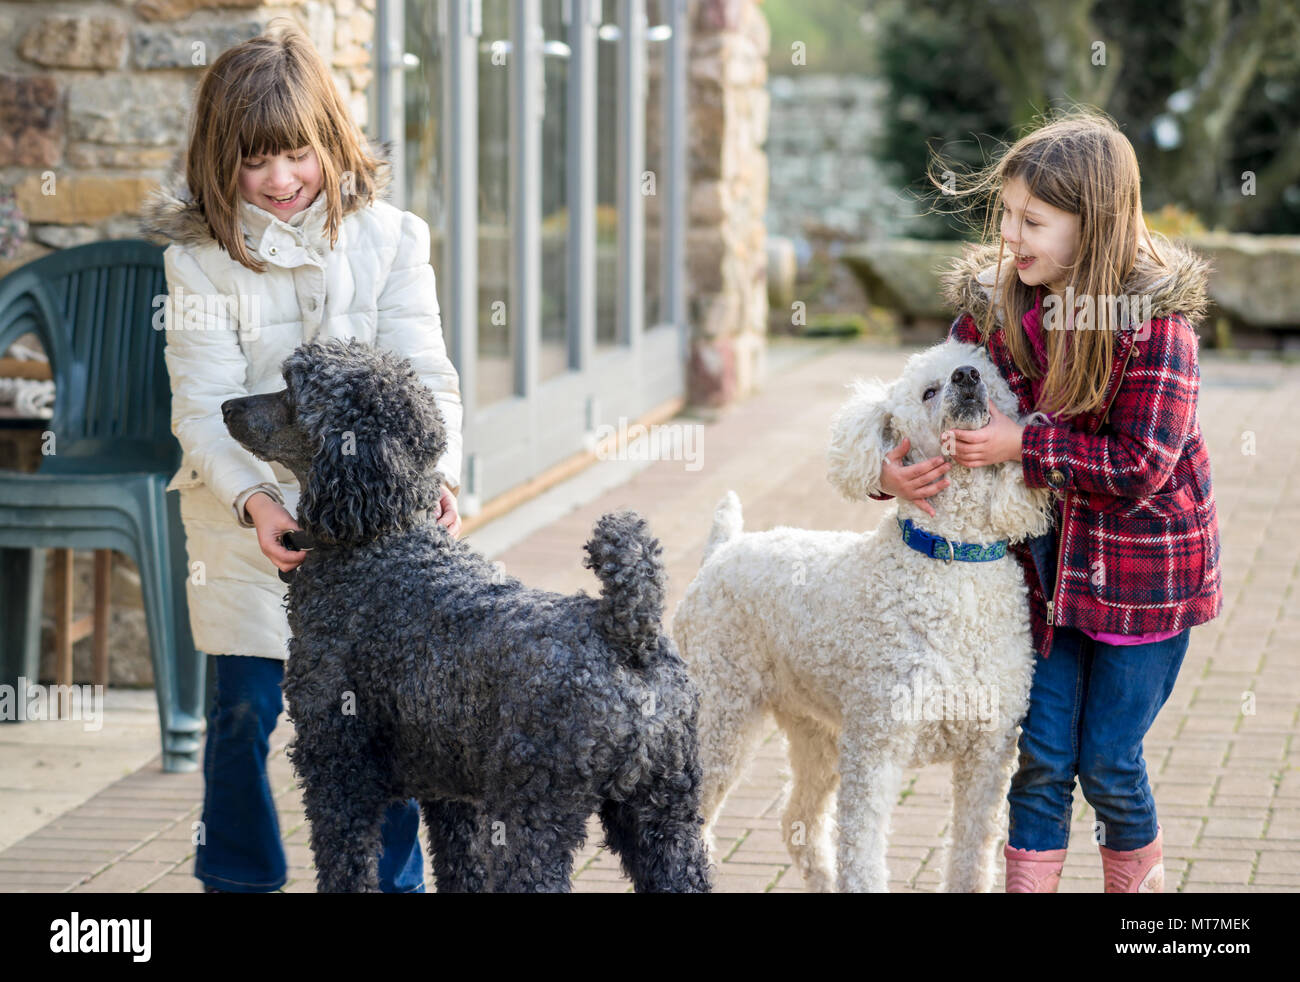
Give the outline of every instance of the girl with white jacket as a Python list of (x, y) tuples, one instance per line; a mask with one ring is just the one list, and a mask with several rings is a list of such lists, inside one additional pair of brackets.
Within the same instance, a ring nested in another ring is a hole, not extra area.
[[(172, 386), (172, 428), (183, 449), (183, 462), (168, 488), (180, 491), (189, 563), (187, 595), (195, 645), (215, 657), (216, 690), (209, 715), (204, 759), (205, 793), (195, 872), (209, 892), (263, 892), (282, 888), (288, 874), (266, 764), (270, 735), (282, 707), (280, 689), (289, 633), (278, 570), (292, 571), (306, 554), (285, 550), (278, 537), (293, 528), (299, 490), (291, 472), (253, 457), (226, 432), (220, 406), (226, 399), (282, 389), (281, 363), (300, 343), (325, 338), (356, 338), (406, 356), (434, 394), (447, 426), (448, 448), (437, 467), (447, 479), (435, 519), (455, 534), (460, 526), (455, 496), (460, 484), (462, 413), (457, 372), (446, 355), (430, 258), (430, 231), (424, 221), (381, 200), (391, 176), (383, 150), (366, 148), (320, 57), (305, 34), (292, 25), (230, 48), (206, 71), (197, 93), (183, 175), (144, 202), (142, 228), (153, 239), (170, 243), (163, 256), (169, 293), (158, 327), (167, 329), (165, 359)], [(423, 883), (418, 807), (412, 800), (392, 806), (385, 816), (379, 871), (382, 890), (418, 893)]]

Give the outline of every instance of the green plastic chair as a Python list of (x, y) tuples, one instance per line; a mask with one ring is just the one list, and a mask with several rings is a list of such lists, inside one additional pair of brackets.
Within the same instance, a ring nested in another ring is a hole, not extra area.
[(197, 770), (206, 675), (203, 655), (194, 649), (185, 596), (186, 558), (178, 495), (164, 490), (180, 461), (181, 450), (170, 429), (170, 385), (163, 358), (164, 332), (153, 329), (154, 298), (167, 295), (161, 247), (142, 240), (96, 242), (56, 252), (26, 265), (0, 279), (0, 354), (22, 334), (35, 333), (48, 355), (56, 387), (54, 415), (47, 428), (55, 443), (35, 474), (0, 470), (0, 683), (14, 685), (19, 676), (37, 679), (40, 623), (46, 548), (114, 549), (132, 557), (139, 570), (151, 650), (161, 728), (164, 771), (180, 772)]

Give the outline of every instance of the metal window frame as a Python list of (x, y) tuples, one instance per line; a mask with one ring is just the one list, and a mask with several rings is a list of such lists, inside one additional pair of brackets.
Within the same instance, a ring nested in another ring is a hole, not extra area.
[(687, 0), (666, 0), (672, 33), (666, 59), (665, 154), (667, 165), (667, 200), (664, 212), (665, 231), (663, 247), (664, 291), (661, 310), (667, 313), (666, 323), (677, 327), (680, 332), (680, 349), (683, 366), (687, 357), (689, 337), (686, 314), (686, 289), (685, 256), (687, 223), (686, 206), (689, 178), (687, 150), (687, 68), (689, 57), (688, 15)]
[(645, 202), (640, 190), (645, 164), (645, 73), (647, 66), (645, 46), (645, 0), (618, 0), (620, 15), (617, 80), (619, 113), (617, 143), (619, 239), (618, 271), (617, 343), (635, 348), (640, 346), (644, 322), (645, 262), (644, 242), (645, 226)]
[(596, 221), (597, 195), (596, 144), (597, 108), (597, 30), (600, 18), (601, 0), (569, 0), (569, 32), (570, 60), (568, 80), (568, 108), (569, 130), (566, 153), (567, 200), (569, 211), (568, 340), (570, 370), (582, 372), (592, 364), (596, 348)]
[(513, 368), (513, 393), (531, 403), (538, 388), (541, 330), (541, 180), (541, 136), (542, 122), (539, 101), (544, 97), (540, 7), (537, 0), (512, 0), (510, 22), (511, 56), (509, 66), (510, 223), (509, 319)]
[(403, 3), (380, 0), (376, 10), (374, 51), (376, 92), (376, 128), (380, 142), (388, 142), (392, 148), (390, 199), (394, 206), (405, 209), (406, 191), (404, 142), (404, 59), (405, 9)]

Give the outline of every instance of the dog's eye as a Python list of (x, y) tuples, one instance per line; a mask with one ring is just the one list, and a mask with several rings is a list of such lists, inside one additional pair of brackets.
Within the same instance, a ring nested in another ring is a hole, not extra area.
[(925, 390), (923, 397), (923, 401), (926, 401), (933, 397), (939, 390), (939, 386), (931, 386)]

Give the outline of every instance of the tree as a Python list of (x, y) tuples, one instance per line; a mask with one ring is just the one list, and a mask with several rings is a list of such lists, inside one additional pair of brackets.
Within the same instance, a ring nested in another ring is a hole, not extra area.
[[(1150, 210), (1172, 202), (1197, 215), (1206, 225), (1260, 232), (1295, 232), (1300, 226), (1300, 11), (1288, 0), (1184, 0), (1135, 8), (1129, 0), (1052, 0), (1031, 4), (1001, 0), (883, 0), (873, 41), (892, 94), (883, 155), (919, 179), (927, 140), (966, 140), (950, 146), (945, 159), (980, 167), (991, 149), (975, 142), (985, 134), (1010, 142), (1044, 110), (1074, 103), (1092, 104), (1114, 116), (1135, 146), (1144, 175), (1144, 203)], [(1253, 188), (1241, 175), (1253, 172)]]

